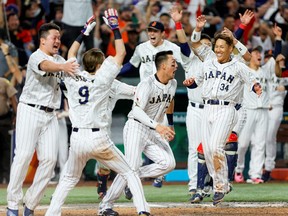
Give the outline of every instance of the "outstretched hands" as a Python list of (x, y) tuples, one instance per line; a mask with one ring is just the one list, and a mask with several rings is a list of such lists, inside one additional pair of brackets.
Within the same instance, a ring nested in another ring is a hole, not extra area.
[(175, 23), (178, 22), (180, 22), (182, 18), (182, 9), (179, 13), (178, 7), (177, 6), (173, 6), (170, 10), (170, 12), (169, 12), (171, 17)]
[(119, 28), (118, 17), (118, 13), (116, 9), (111, 8), (107, 10), (105, 10), (104, 15), (103, 17), (102, 17), (107, 26), (108, 26), (113, 30), (117, 29)]
[(196, 22), (197, 20), (195, 29), (197, 32), (201, 32), (206, 23), (206, 19), (205, 15), (201, 15), (197, 17)]
[(96, 20), (94, 15), (90, 17), (86, 22), (83, 29), (81, 30), (82, 34), (86, 35), (87, 36), (90, 34), (91, 30), (95, 27), (96, 23)]
[(254, 16), (254, 15), (253, 11), (252, 11), (248, 9), (244, 12), (243, 16), (240, 12), (239, 14), (241, 23), (247, 26), (250, 22), (251, 20)]

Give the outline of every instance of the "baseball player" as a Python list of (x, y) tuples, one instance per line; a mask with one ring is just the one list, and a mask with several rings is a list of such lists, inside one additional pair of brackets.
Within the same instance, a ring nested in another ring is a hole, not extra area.
[[(192, 196), (191, 198), (194, 199), (193, 197), (196, 192), (197, 184), (197, 162), (199, 159), (199, 157), (197, 161), (197, 148), (201, 140), (201, 133), (200, 128), (202, 120), (203, 112), (204, 105), (201, 96), (201, 87), (194, 89), (187, 89), (189, 102), (187, 109), (186, 121), (189, 144), (188, 167), (188, 172), (190, 180), (188, 184), (189, 192)], [(201, 40), (197, 41), (194, 40), (192, 44), (195, 49), (196, 55), (191, 51), (187, 43), (186, 35), (182, 28), (181, 20), (182, 16), (182, 11), (179, 12), (177, 7), (173, 7), (170, 12), (172, 18), (175, 23), (177, 37), (180, 43), (181, 50), (182, 56), (183, 66), (186, 72), (185, 74), (186, 78), (191, 77), (200, 66), (201, 62), (206, 59), (213, 58), (215, 57), (215, 53), (212, 51), (212, 47), (211, 38), (207, 35), (201, 33)], [(241, 17), (242, 23), (249, 23), (254, 14), (248, 10)], [(206, 20), (199, 17), (195, 31), (201, 32)], [(241, 52), (241, 57), (243, 54), (243, 58), (248, 58), (248, 60), (250, 56), (246, 49)], [(235, 32), (238, 32), (237, 36), (239, 39), (242, 35), (243, 31), (239, 33), (240, 29)], [(201, 174), (205, 177), (207, 172), (203, 171), (206, 173)], [(203, 179), (203, 187), (204, 185), (204, 177)], [(234, 166), (232, 169), (234, 170)], [(202, 189), (201, 192), (202, 195)]]
[(11, 140), (11, 136), (9, 133), (10, 130), (13, 130), (16, 118), (17, 106), (17, 91), (12, 85), (6, 78), (0, 77), (0, 151), (1, 149), (0, 158), (0, 184), (4, 183), (9, 182), (10, 163), (10, 159), (11, 151), (10, 153)]
[(148, 24), (147, 32), (149, 40), (138, 45), (135, 50), (134, 53), (129, 62), (124, 65), (119, 75), (125, 74), (127, 72), (131, 70), (131, 66), (136, 68), (140, 66), (139, 72), (141, 82), (145, 78), (153, 74), (155, 74), (156, 70), (155, 63), (154, 64), (156, 52), (157, 53), (161, 51), (173, 50), (173, 54), (177, 62), (182, 63), (181, 55), (180, 52), (180, 48), (175, 44), (165, 39), (163, 39), (165, 34), (164, 30), (164, 26), (161, 22), (153, 21)]
[(242, 173), (244, 169), (245, 155), (250, 142), (251, 140), (251, 156), (249, 170), (248, 174), (251, 178), (246, 181), (254, 184), (263, 183), (263, 180), (261, 178), (265, 157), (265, 139), (262, 138), (267, 136), (268, 119), (269, 99), (269, 84), (271, 77), (271, 73), (274, 73), (275, 69), (271, 71), (262, 69), (260, 66), (261, 64), (261, 55), (262, 47), (258, 46), (251, 50), (252, 57), (249, 64), (249, 68), (256, 78), (261, 84), (263, 92), (260, 97), (255, 96), (245, 85), (244, 89), (243, 106), (247, 111), (247, 119), (245, 124), (239, 137), (238, 156), (236, 171), (234, 177), (236, 182), (244, 182), (244, 178)]
[[(118, 74), (122, 63), (126, 53), (123, 41), (118, 26), (118, 12), (113, 9), (109, 9), (104, 12), (105, 16), (104, 21), (112, 30), (114, 34), (116, 51), (115, 57), (109, 56), (106, 60), (103, 53), (97, 49), (91, 49), (84, 53), (83, 58), (83, 63), (85, 71), (78, 72), (75, 78), (69, 77), (64, 77), (64, 81), (67, 88), (67, 95), (69, 106), (69, 114), (72, 124), (72, 128), (71, 143), (69, 152), (69, 156), (59, 183), (54, 193), (49, 207), (45, 216), (54, 216), (61, 215), (61, 207), (64, 203), (69, 191), (76, 185), (80, 178), (84, 167), (89, 158), (94, 158), (101, 162), (105, 166), (110, 168), (118, 173), (126, 179), (134, 196), (134, 204), (139, 214), (150, 215), (149, 211), (149, 207), (145, 199), (143, 189), (139, 177), (132, 169), (119, 149), (114, 144), (111, 140), (107, 131), (108, 121), (107, 110), (110, 88), (115, 78)], [(75, 41), (69, 50), (68, 55), (69, 59), (75, 59), (76, 55), (84, 36), (88, 34), (96, 23), (93, 17), (87, 21), (86, 27), (83, 32)], [(115, 215), (112, 209), (103, 209), (99, 211), (99, 215)]]
[[(155, 61), (157, 73), (140, 82), (137, 87), (134, 99), (134, 103), (132, 109), (128, 115), (128, 119), (124, 127), (124, 138), (125, 156), (135, 171), (136, 170), (139, 174), (139, 178), (156, 177), (165, 174), (174, 169), (176, 164), (174, 156), (168, 142), (174, 138), (175, 133), (173, 129), (158, 122), (162, 122), (166, 111), (167, 113), (171, 113), (173, 109), (173, 101), (177, 85), (177, 82), (174, 78), (175, 71), (177, 70), (177, 64), (172, 51), (163, 51), (156, 54)], [(106, 195), (100, 204), (100, 210), (108, 209), (112, 208), (115, 200), (119, 198), (126, 185), (126, 180), (119, 173), (114, 180)], [(141, 158), (142, 152), (149, 158), (155, 162), (145, 166), (141, 166)], [(133, 197), (135, 196), (132, 190)]]
[[(204, 61), (202, 68), (199, 69), (200, 73), (194, 78), (186, 79), (183, 84), (192, 88), (202, 85), (202, 96), (204, 103), (204, 112), (208, 114), (203, 117), (203, 121), (201, 126), (202, 132), (202, 140), (206, 162), (209, 173), (213, 180), (214, 193), (213, 200), (213, 204), (216, 205), (223, 200), (225, 194), (229, 190), (227, 160), (226, 162), (225, 148), (226, 140), (231, 132), (237, 121), (237, 115), (235, 106), (239, 99), (239, 95), (243, 87), (244, 82), (259, 95), (261, 94), (261, 87), (253, 78), (248, 67), (244, 64), (231, 57), (235, 41), (228, 33), (221, 33), (215, 36), (215, 46), (214, 51), (216, 55), (216, 59), (211, 59)], [(200, 32), (194, 31), (191, 38), (192, 41), (200, 37)]]
[[(120, 76), (131, 70), (133, 67), (136, 68), (140, 66), (139, 72), (140, 76), (140, 81), (144, 80), (147, 77), (153, 74), (155, 74), (156, 70), (155, 64), (154, 62), (156, 53), (162, 51), (173, 50), (173, 54), (177, 62), (182, 63), (180, 48), (175, 44), (163, 38), (165, 37), (164, 26), (161, 22), (157, 21), (153, 21), (148, 24), (147, 32), (149, 40), (145, 42), (138, 45), (135, 50), (129, 62), (124, 65), (119, 74)], [(156, 187), (162, 187), (162, 184), (164, 177), (160, 176), (154, 180), (152, 185)]]
[(35, 150), (37, 153), (39, 164), (32, 184), (28, 189), (23, 200), (25, 207), (23, 216), (33, 215), (33, 211), (39, 203), (44, 193), (44, 191), (52, 175), (57, 158), (58, 132), (58, 123), (55, 110), (60, 107), (60, 91), (57, 77), (60, 70), (72, 75), (80, 66), (74, 61), (66, 62), (62, 57), (57, 54), (60, 46), (60, 29), (56, 24), (48, 23), (41, 26), (39, 30), (40, 46), (30, 57), (28, 62), (26, 80), (17, 110), (16, 137), (16, 147), (14, 160), (11, 167), (10, 180), (7, 190), (7, 199), (8, 205), (7, 212), (7, 216), (14, 215), (18, 215), (18, 206), (21, 202), (23, 196), (22, 187), (29, 165)]
[(282, 120), (283, 116), (283, 110), (284, 100), (287, 93), (284, 86), (287, 86), (288, 78), (278, 78), (275, 74), (275, 65), (276, 63), (274, 57), (281, 53), (282, 39), (282, 29), (276, 25), (272, 28), (275, 35), (275, 51), (274, 56), (272, 50), (265, 51), (264, 60), (265, 64), (262, 66), (263, 70), (269, 71), (274, 73), (269, 74), (271, 75), (269, 98), (270, 107), (268, 113), (268, 127), (266, 139), (266, 150), (264, 166), (265, 168), (262, 174), (261, 179), (265, 182), (269, 181), (271, 172), (275, 167), (275, 161), (277, 149), (276, 139), (278, 130)]

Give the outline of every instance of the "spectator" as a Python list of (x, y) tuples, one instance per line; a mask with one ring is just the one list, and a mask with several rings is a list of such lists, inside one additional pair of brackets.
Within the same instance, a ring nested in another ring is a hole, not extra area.
[[(18, 71), (18, 53), (16, 48), (12, 43), (7, 40), (6, 33), (4, 29), (0, 28), (0, 66), (1, 64), (0, 71), (0, 77), (9, 77), (10, 75), (11, 74)], [(4, 52), (3, 53), (3, 48), (6, 48), (6, 44), (8, 50)], [(7, 55), (5, 57), (5, 54), (9, 54)]]
[(11, 152), (10, 148), (11, 144), (11, 136), (9, 133), (10, 130), (13, 129), (15, 122), (15, 117), (17, 109), (17, 100), (16, 95), (17, 91), (11, 84), (7, 79), (0, 77), (0, 183), (9, 183), (10, 167), (10, 158)]
[(22, 66), (26, 65), (28, 61), (28, 56), (27, 54), (30, 50), (31, 52), (34, 48), (34, 43), (32, 39), (32, 36), (29, 30), (23, 30), (20, 25), (20, 21), (18, 15), (14, 13), (12, 13), (7, 16), (7, 24), (9, 31), (10, 41), (17, 47), (19, 59), (19, 65)]
[[(82, 30), (83, 25), (93, 12), (92, 8), (92, 4), (91, 0), (84, 0), (78, 1), (64, 0), (63, 15), (62, 21), (64, 25), (63, 26), (64, 34), (63, 32), (62, 38), (62, 42), (65, 46), (69, 48)], [(93, 34), (90, 34), (89, 37), (85, 37), (84, 41), (85, 48), (86, 50), (90, 49), (94, 47), (94, 43)]]
[[(46, 22), (45, 19), (45, 11), (40, 1), (41, 0), (28, 0), (23, 4), (20, 18), (21, 22), (21, 27), (26, 30), (29, 30), (31, 34), (33, 39), (36, 43), (37, 48), (38, 46), (38, 35), (37, 33), (41, 25)], [(35, 51), (32, 48), (31, 51)], [(29, 56), (33, 53), (31, 52)]]

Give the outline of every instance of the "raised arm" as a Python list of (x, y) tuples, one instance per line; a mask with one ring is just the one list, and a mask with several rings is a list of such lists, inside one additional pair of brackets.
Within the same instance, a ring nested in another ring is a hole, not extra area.
[(227, 35), (233, 39), (233, 43), (235, 47), (241, 55), (244, 60), (246, 61), (250, 61), (251, 57), (251, 54), (246, 47), (247, 46), (245, 46), (239, 41), (235, 38), (233, 34), (228, 28), (224, 27), (224, 30), (221, 32)]
[(126, 50), (122, 38), (121, 34), (119, 30), (118, 15), (118, 13), (116, 9), (111, 8), (107, 10), (105, 10), (103, 19), (107, 26), (108, 25), (110, 27), (113, 32), (115, 41), (115, 46), (116, 54), (114, 57), (116, 63), (120, 66), (122, 65), (124, 58), (126, 54)]
[(251, 21), (254, 16), (254, 13), (250, 10), (247, 9), (244, 13), (243, 16), (240, 12), (239, 15), (241, 23), (238, 28), (234, 33), (236, 39), (239, 40), (240, 40), (243, 35), (246, 28)]
[(192, 47), (195, 49), (202, 45), (202, 43), (200, 41), (201, 37), (201, 33), (203, 29), (204, 25), (205, 27), (206, 20), (205, 15), (201, 15), (197, 17), (197, 20), (195, 29), (194, 29), (191, 37)]
[(174, 6), (170, 11), (171, 18), (172, 18), (175, 23), (176, 33), (178, 40), (180, 44), (181, 53), (188, 57), (190, 56), (191, 51), (187, 41), (187, 38), (184, 30), (182, 27), (181, 21), (182, 17), (182, 9), (179, 13), (178, 7), (176, 6)]
[(68, 59), (75, 57), (76, 58), (79, 48), (84, 38), (89, 36), (90, 33), (95, 26), (96, 24), (96, 20), (94, 15), (90, 17), (85, 24), (83, 29), (80, 34), (73, 43), (69, 49), (68, 54)]

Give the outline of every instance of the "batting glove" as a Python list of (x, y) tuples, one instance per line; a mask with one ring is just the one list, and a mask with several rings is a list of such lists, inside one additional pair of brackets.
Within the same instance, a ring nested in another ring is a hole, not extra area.
[(83, 34), (87, 36), (89, 36), (89, 34), (94, 27), (95, 27), (96, 23), (95, 17), (94, 15), (90, 17), (85, 24), (83, 29), (81, 30), (82, 34)]
[(116, 9), (110, 8), (112, 9), (105, 10), (104, 15), (106, 15), (102, 17), (104, 21), (106, 24), (107, 25), (113, 30), (117, 29), (119, 28), (118, 17), (118, 13)]

